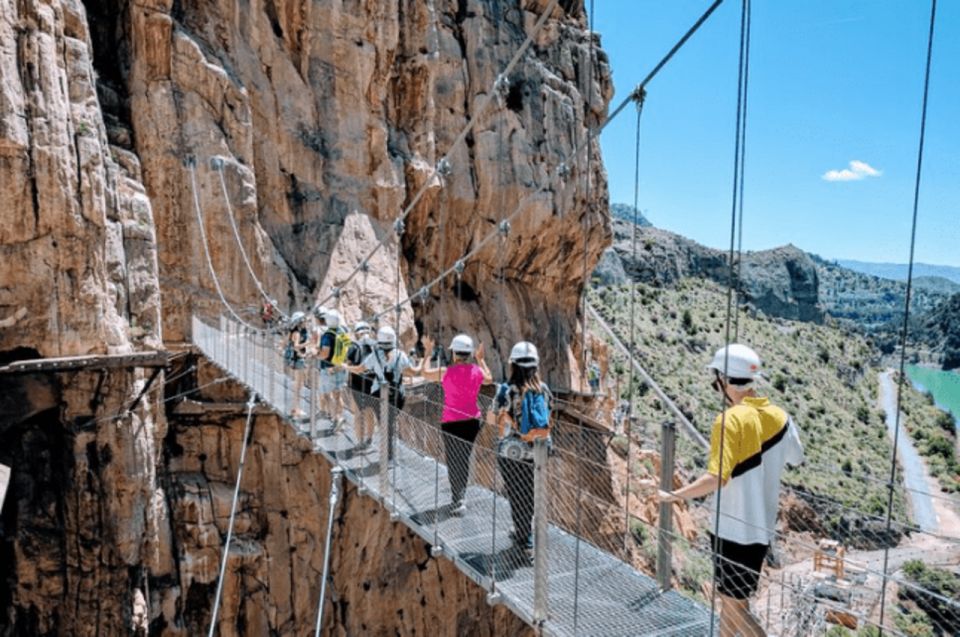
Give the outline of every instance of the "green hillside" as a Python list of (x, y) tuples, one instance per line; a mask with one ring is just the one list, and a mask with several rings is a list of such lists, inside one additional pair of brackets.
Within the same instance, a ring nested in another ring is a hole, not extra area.
[[(888, 476), (891, 447), (877, 403), (877, 371), (874, 351), (861, 335), (839, 328), (785, 320), (740, 315), (740, 341), (753, 345), (763, 358), (768, 380), (760, 390), (789, 411), (802, 431), (807, 455), (807, 465), (786, 475), (789, 485), (818, 511), (827, 526), (836, 521), (847, 507), (865, 515), (882, 514), (886, 507), (886, 494), (881, 482)], [(718, 396), (710, 387), (710, 376), (703, 370), (713, 351), (724, 344), (726, 293), (719, 285), (700, 279), (684, 279), (670, 289), (636, 284), (636, 351), (647, 369), (705, 436), (720, 405)], [(630, 286), (599, 288), (591, 292), (591, 301), (624, 341), (630, 338)], [(657, 423), (667, 416), (657, 397), (640, 385), (636, 410), (641, 419)], [(691, 473), (701, 470), (704, 455), (685, 445), (678, 453), (683, 467)], [(627, 370), (623, 360), (612, 367)], [(899, 498), (897, 508), (902, 514), (904, 502)], [(627, 394), (625, 373), (621, 394)]]

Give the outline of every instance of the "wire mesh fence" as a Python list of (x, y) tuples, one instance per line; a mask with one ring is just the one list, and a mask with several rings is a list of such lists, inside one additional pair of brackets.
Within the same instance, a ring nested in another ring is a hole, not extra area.
[[(671, 507), (668, 528), (648, 483), (665, 471), (676, 487), (703, 469), (702, 450), (677, 432), (675, 468), (661, 466), (666, 426), (627, 419), (618, 427), (578, 403), (555, 400), (551, 444), (538, 466), (531, 449), (516, 457), (504, 457), (496, 425), (485, 417), (493, 402), (488, 392), (480, 395), (481, 418), (473, 422), (442, 423), (443, 393), (439, 383), (409, 384), (403, 409), (382, 396), (343, 387), (330, 390), (312, 360), (299, 367), (284, 360), (282, 336), (250, 332), (223, 318), (217, 328), (194, 319), (194, 341), (210, 359), (280, 413), (296, 416), (290, 421), (362, 491), (380, 499), (393, 516), (402, 521), (488, 592), (491, 603), (504, 603), (527, 622), (541, 624), (546, 634), (597, 635), (656, 634), (703, 635), (715, 628), (720, 609), (713, 591), (716, 554), (707, 533), (713, 516), (709, 500)], [(870, 634), (953, 635), (960, 631), (960, 539), (943, 531), (922, 530), (909, 517), (910, 498), (930, 496), (947, 508), (960, 503), (945, 494), (911, 492), (898, 483), (892, 487), (904, 504), (890, 519), (869, 500), (852, 506), (788, 481), (782, 493), (781, 515), (752, 599), (752, 612), (762, 630), (775, 635)], [(880, 481), (879, 472), (860, 473), (817, 467), (838, 480)]]

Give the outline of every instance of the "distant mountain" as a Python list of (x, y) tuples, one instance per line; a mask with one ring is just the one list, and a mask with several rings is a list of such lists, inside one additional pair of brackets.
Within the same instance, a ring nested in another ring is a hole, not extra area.
[[(622, 203), (615, 203), (610, 205), (610, 214), (612, 218), (624, 220), (630, 222), (634, 222), (634, 207), (630, 205)], [(647, 220), (638, 210), (636, 214), (637, 221), (637, 225), (643, 227), (652, 227), (651, 221)]]
[[(817, 266), (820, 284), (819, 293), (820, 305), (828, 314), (854, 328), (869, 333), (887, 333), (896, 336), (902, 322), (906, 288), (905, 282), (861, 272), (844, 266), (835, 261), (830, 261), (811, 255)], [(915, 284), (911, 298), (911, 314), (916, 317), (923, 315), (937, 307), (960, 287), (951, 281), (938, 277), (920, 277), (915, 280)]]
[[(725, 285), (730, 277), (726, 252), (710, 248), (677, 234), (650, 226), (639, 228), (634, 245), (634, 225), (616, 218), (612, 224), (614, 243), (605, 252), (593, 275), (600, 285), (618, 285), (630, 279), (657, 286), (672, 287), (686, 277), (701, 277)], [(744, 252), (741, 267), (744, 301), (767, 315), (820, 323), (824, 317), (818, 303), (818, 277), (816, 264), (808, 254), (792, 245), (768, 250)]]
[[(900, 281), (906, 281), (908, 268), (907, 264), (877, 263), (841, 259), (834, 261), (839, 265), (848, 269), (865, 274)], [(960, 284), (960, 267), (915, 263), (914, 268), (914, 277), (939, 277)]]

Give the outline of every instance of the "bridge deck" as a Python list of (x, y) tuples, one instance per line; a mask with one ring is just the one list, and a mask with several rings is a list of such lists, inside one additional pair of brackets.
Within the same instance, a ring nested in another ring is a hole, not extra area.
[[(506, 605), (523, 620), (534, 625), (534, 568), (528, 553), (516, 547), (509, 535), (512, 528), (509, 502), (502, 494), (502, 477), (497, 476), (495, 457), (485, 457), (490, 451), (479, 446), (474, 449), (472, 478), (464, 499), (468, 509), (458, 516), (450, 508), (450, 490), (438, 429), (402, 413), (398, 414), (398, 432), (393, 463), (384, 468), (380, 462), (387, 449), (386, 427), (375, 425), (372, 444), (365, 448), (358, 447), (354, 425), (366, 396), (347, 395), (346, 423), (335, 429), (328, 420), (319, 420), (313, 433), (309, 421), (289, 421), (301, 434), (312, 438), (315, 450), (343, 469), (348, 478), (378, 500), (402, 522), (455, 563), (462, 572), (492, 594), (491, 600)], [(547, 635), (703, 635), (709, 633), (710, 609), (675, 591), (660, 592), (655, 581), (615, 556), (551, 523), (548, 532), (548, 616), (541, 629)], [(226, 325), (227, 330), (214, 328), (194, 319), (194, 341), (212, 362), (250, 388), (279, 413), (287, 414), (294, 403), (291, 379), (281, 371), (278, 351)], [(309, 393), (303, 390), (299, 405), (305, 412), (309, 406)]]

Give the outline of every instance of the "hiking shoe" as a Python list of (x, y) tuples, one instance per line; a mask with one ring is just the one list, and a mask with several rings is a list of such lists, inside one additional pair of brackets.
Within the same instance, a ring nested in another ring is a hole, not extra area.
[(533, 532), (525, 536), (520, 536), (514, 531), (510, 533), (510, 537), (515, 545), (520, 548), (524, 549), (528, 551), (532, 551), (534, 547), (533, 537)]
[(451, 503), (451, 509), (450, 514), (456, 516), (462, 516), (467, 510), (467, 505), (463, 501)]

